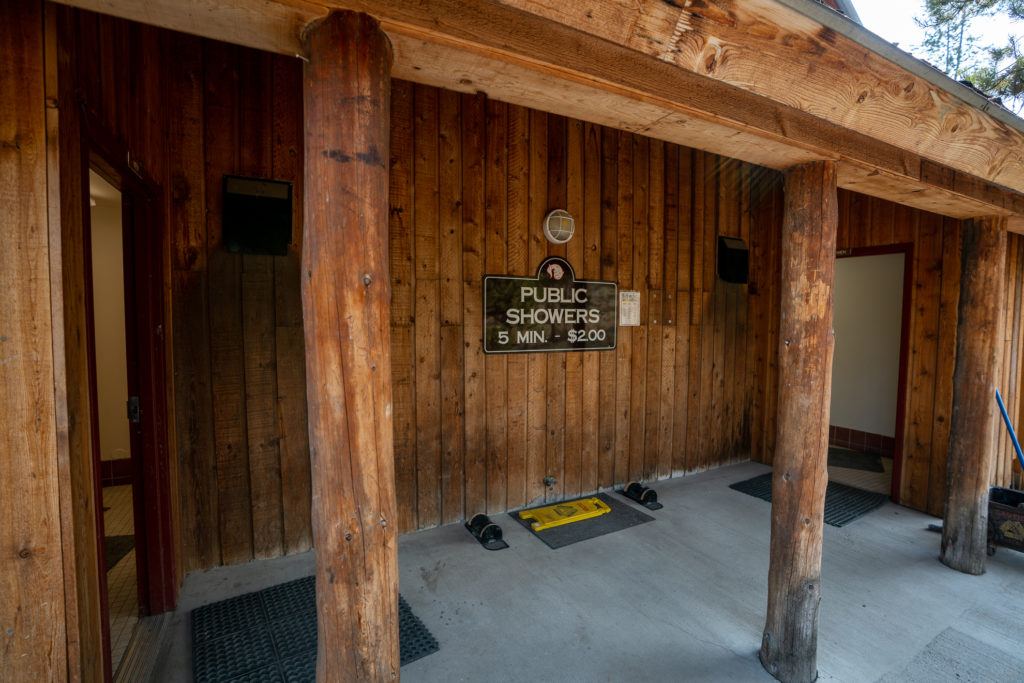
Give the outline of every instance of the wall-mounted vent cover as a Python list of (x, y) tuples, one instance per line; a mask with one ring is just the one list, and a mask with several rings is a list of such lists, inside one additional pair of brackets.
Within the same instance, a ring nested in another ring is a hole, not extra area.
[(545, 236), (548, 241), (554, 244), (564, 244), (572, 238), (575, 228), (575, 220), (567, 211), (560, 209), (554, 209), (545, 218), (543, 226)]

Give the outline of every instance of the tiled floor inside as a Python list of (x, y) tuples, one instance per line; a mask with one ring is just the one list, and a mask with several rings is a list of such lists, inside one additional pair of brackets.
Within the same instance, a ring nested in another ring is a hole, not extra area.
[[(131, 549), (114, 567), (109, 567), (107, 572), (110, 627), (112, 670), (116, 673), (126, 651), (138, 620), (138, 598), (137, 594), (135, 549)], [(103, 490), (104, 518), (105, 536), (120, 536), (134, 534), (132, 495), (132, 489), (130, 485), (105, 487)]]
[(893, 459), (888, 457), (881, 457), (880, 459), (885, 469), (882, 473), (849, 468), (829, 466), (828, 471), (829, 480), (864, 490), (880, 493), (889, 494), (891, 489), (893, 466)]

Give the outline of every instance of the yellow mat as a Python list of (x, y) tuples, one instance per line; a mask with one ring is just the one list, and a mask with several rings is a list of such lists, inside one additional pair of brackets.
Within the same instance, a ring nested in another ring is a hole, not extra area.
[(611, 512), (611, 508), (597, 497), (591, 497), (519, 512), (520, 519), (527, 520), (535, 520), (529, 525), (536, 532), (600, 516)]

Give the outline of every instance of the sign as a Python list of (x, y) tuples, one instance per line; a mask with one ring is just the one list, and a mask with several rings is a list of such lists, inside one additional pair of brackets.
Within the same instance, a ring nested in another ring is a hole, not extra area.
[(619, 325), (624, 327), (629, 326), (640, 326), (640, 292), (636, 291), (622, 291), (619, 296)]
[(541, 263), (536, 277), (485, 276), (484, 281), (484, 353), (545, 352), (615, 349), (616, 344), (617, 286), (611, 282), (576, 280), (573, 269), (567, 261), (558, 257), (549, 257)]

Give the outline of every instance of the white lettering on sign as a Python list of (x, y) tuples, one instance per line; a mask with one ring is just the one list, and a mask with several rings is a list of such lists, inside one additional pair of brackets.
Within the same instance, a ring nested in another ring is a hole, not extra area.
[(595, 308), (589, 309), (556, 309), (541, 308), (537, 309), (508, 309), (505, 315), (505, 322), (511, 325), (532, 325), (596, 323), (600, 322), (600, 310)]
[(569, 289), (556, 287), (541, 287), (525, 286), (520, 289), (520, 302), (551, 303), (578, 303), (583, 304), (587, 303), (587, 291), (582, 288)]
[(524, 277), (495, 275), (484, 277), (484, 352), (489, 353), (513, 353), (547, 351), (611, 350), (615, 348), (618, 295), (614, 282), (576, 280), (572, 266), (561, 257), (548, 257), (539, 266), (535, 277)]

